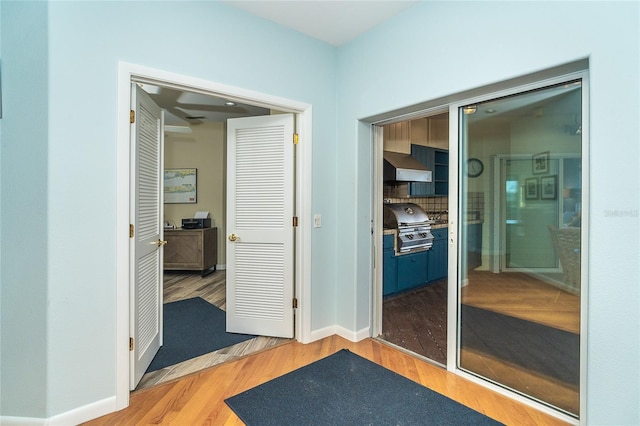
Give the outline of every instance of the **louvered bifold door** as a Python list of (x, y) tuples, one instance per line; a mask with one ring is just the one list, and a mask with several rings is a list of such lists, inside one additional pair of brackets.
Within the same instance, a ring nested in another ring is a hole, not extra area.
[(294, 230), (293, 226), (294, 204), (293, 114), (281, 114), (228, 120), (227, 189), (227, 332), (284, 337), (293, 337), (293, 301)]
[(161, 182), (162, 177), (163, 121), (162, 111), (141, 88), (134, 84), (132, 88), (131, 147), (133, 168), (131, 178), (134, 210), (131, 212), (133, 228), (132, 232), (131, 299), (131, 335), (133, 339), (131, 343), (130, 388), (134, 389), (156, 354), (162, 342), (162, 253), (160, 244), (162, 235), (161, 221), (162, 207)]

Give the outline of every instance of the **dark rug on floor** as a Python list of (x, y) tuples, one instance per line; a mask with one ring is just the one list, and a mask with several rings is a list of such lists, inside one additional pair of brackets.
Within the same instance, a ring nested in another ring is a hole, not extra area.
[(492, 356), (573, 385), (579, 385), (579, 335), (521, 319), (466, 305), (462, 305), (461, 317), (462, 315), (461, 343), (462, 347), (468, 347)]
[(197, 297), (165, 304), (163, 309), (164, 341), (162, 346), (153, 360), (146, 372), (150, 372), (236, 344), (255, 337), (251, 335), (226, 333), (226, 313), (222, 310), (201, 298)]
[(500, 425), (490, 418), (370, 361), (344, 349), (332, 355), (225, 400), (231, 409), (248, 425), (437, 425)]

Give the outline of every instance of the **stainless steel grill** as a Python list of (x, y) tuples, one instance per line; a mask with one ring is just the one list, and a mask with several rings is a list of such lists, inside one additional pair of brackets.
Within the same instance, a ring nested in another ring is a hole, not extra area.
[(431, 249), (433, 242), (433, 236), (431, 232), (431, 223), (427, 214), (420, 206), (411, 203), (384, 204), (384, 228), (397, 229), (397, 251), (401, 253), (405, 253), (418, 250), (426, 250)]

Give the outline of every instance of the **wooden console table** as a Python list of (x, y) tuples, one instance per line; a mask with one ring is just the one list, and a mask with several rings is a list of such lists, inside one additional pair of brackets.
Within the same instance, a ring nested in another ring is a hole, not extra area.
[(164, 239), (168, 242), (164, 247), (164, 270), (195, 270), (200, 271), (203, 276), (216, 270), (217, 256), (217, 228), (206, 228), (202, 229), (186, 229), (164, 230)]

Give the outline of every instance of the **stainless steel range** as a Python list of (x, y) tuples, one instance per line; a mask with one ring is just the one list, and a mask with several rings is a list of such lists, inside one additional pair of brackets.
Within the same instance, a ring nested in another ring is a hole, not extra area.
[(411, 203), (384, 204), (384, 228), (397, 229), (397, 252), (404, 253), (420, 250), (431, 249), (433, 242), (433, 236), (431, 232), (431, 223), (425, 211), (418, 205)]

